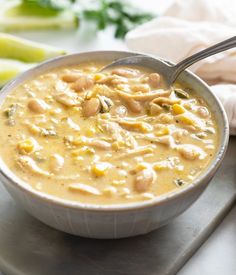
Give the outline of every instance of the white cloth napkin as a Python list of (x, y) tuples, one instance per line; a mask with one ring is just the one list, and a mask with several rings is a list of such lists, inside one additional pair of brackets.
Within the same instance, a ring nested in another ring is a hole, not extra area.
[[(174, 62), (177, 62), (203, 49), (228, 38), (236, 35), (236, 1), (226, 0), (176, 0), (171, 5), (164, 13), (163, 15), (156, 18), (149, 22), (144, 24), (129, 32), (126, 37), (126, 43), (129, 48), (136, 51), (153, 54)], [(236, 48), (219, 54), (215, 55), (193, 65), (190, 69), (207, 81), (235, 83), (230, 85), (213, 85), (213, 90), (222, 102), (226, 110), (230, 125), (231, 133), (236, 135)]]

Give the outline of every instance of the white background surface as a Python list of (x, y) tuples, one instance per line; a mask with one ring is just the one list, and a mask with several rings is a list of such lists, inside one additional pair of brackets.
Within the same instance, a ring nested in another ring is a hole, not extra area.
[(215, 231), (193, 256), (185, 265), (180, 271), (178, 275), (234, 275), (236, 274), (236, 208), (235, 206), (229, 214)]
[[(231, 212), (213, 234), (197, 252), (186, 264), (178, 274), (179, 275), (236, 275), (236, 207)], [(53, 32), (39, 32), (21, 33), (19, 35), (33, 40), (46, 43), (60, 47), (65, 49), (69, 52), (77, 52), (102, 49), (111, 50), (113, 49), (122, 50), (127, 48), (121, 40), (116, 40), (113, 38), (111, 29), (97, 34), (91, 30), (90, 26), (86, 26), (82, 25), (78, 32), (71, 31), (63, 32), (59, 31)], [(160, 11), (173, 1), (171, 0), (132, 0), (131, 2), (144, 8), (153, 10)]]

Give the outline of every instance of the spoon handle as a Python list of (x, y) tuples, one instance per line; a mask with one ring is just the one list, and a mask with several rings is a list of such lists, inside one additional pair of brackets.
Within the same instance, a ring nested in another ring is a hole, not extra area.
[(205, 58), (234, 47), (236, 47), (236, 36), (233, 37), (216, 44), (197, 53), (183, 60), (174, 66), (173, 67), (174, 70), (172, 75), (171, 78), (171, 82), (173, 83), (176, 79), (180, 73), (188, 67), (197, 62)]

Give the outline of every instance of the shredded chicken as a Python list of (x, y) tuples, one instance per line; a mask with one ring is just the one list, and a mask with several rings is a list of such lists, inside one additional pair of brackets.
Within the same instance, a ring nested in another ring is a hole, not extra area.
[(141, 121), (136, 121), (124, 120), (120, 120), (118, 121), (119, 125), (120, 125), (127, 130), (131, 131), (135, 131), (143, 133), (146, 133), (152, 131), (153, 127), (148, 123)]
[(88, 143), (90, 145), (96, 148), (104, 150), (107, 150), (111, 148), (111, 144), (108, 142), (103, 140), (95, 139), (91, 139), (93, 140), (89, 140)]
[(139, 93), (133, 94), (131, 94), (123, 92), (119, 90), (116, 90), (117, 94), (123, 99), (126, 100), (126, 101), (131, 99), (139, 101), (150, 101), (155, 98), (157, 97), (161, 97), (168, 96), (171, 94), (171, 90), (158, 90), (154, 92), (145, 93), (137, 94)]
[(98, 189), (90, 185), (85, 184), (81, 183), (73, 183), (69, 185), (69, 189), (73, 191), (77, 191), (85, 194), (97, 195), (100, 195), (101, 193)]
[(204, 159), (207, 155), (200, 147), (190, 144), (182, 144), (184, 145), (179, 145), (177, 148), (177, 150), (184, 158), (189, 160)]
[(17, 163), (18, 163), (20, 167), (26, 171), (28, 171), (36, 175), (38, 175), (50, 177), (52, 175), (49, 172), (45, 171), (39, 167), (36, 163), (31, 157), (27, 156), (19, 156), (17, 159)]
[(139, 147), (136, 149), (127, 150), (124, 154), (122, 154), (115, 158), (115, 159), (120, 160), (118, 159), (123, 159), (127, 157), (132, 157), (139, 156), (147, 154), (153, 153), (153, 151), (154, 151), (152, 146), (142, 146), (144, 147)]
[(54, 97), (56, 101), (68, 107), (79, 105), (81, 101), (79, 99), (76, 93), (70, 91), (66, 91), (66, 92), (55, 94)]
[(159, 97), (154, 99), (153, 99), (151, 103), (160, 105), (165, 104), (172, 105), (180, 102), (182, 100), (178, 99), (174, 99), (163, 97)]

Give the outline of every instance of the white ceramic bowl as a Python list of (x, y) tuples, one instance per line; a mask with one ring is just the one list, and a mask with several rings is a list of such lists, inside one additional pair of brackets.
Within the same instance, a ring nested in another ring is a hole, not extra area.
[[(179, 190), (163, 195), (152, 200), (127, 204), (102, 206), (98, 205), (86, 205), (78, 202), (68, 201), (39, 192), (35, 190), (28, 184), (17, 177), (11, 172), (0, 158), (0, 178), (11, 195), (22, 207), (32, 215), (46, 224), (59, 230), (76, 235), (93, 238), (120, 238), (138, 235), (147, 233), (167, 223), (187, 209), (199, 196), (204, 190), (214, 175), (222, 160), (227, 147), (229, 132), (227, 118), (222, 106), (205, 83), (192, 73), (185, 71), (180, 75), (179, 79), (187, 84), (195, 90), (197, 94), (201, 95), (209, 105), (216, 118), (219, 129), (219, 142), (217, 152), (212, 162), (207, 170), (203, 173), (191, 184)], [(62, 66), (75, 65), (81, 62), (96, 60), (109, 61), (135, 54), (130, 52), (108, 51), (101, 51), (99, 52), (91, 52), (69, 55), (50, 60), (24, 73), (2, 89), (0, 96), (0, 104), (12, 90), (23, 82), (47, 71)], [(152, 69), (154, 64), (149, 64)]]

